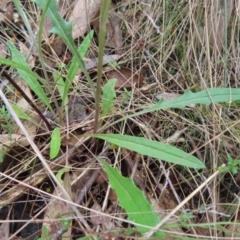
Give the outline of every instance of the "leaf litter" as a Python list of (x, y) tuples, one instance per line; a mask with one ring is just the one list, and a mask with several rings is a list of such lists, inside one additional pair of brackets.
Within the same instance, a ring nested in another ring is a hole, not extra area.
[[(221, 4), (207, 3), (199, 12), (194, 8), (198, 5), (186, 5), (189, 10), (184, 19), (182, 13), (175, 18), (190, 22), (186, 25), (181, 25), (181, 21), (173, 22), (168, 18), (171, 27), (159, 25), (165, 21), (157, 21), (167, 9), (142, 2), (136, 6), (136, 1), (122, 3), (114, 1), (109, 14), (103, 70), (105, 74), (103, 81), (117, 79), (115, 87), (117, 94), (111, 110), (103, 119), (103, 131), (110, 133), (122, 133), (146, 137), (155, 141), (167, 143), (182, 149), (186, 152), (195, 154), (205, 164), (212, 166), (206, 159), (215, 158), (222, 162), (226, 162), (224, 154), (229, 151), (232, 156), (237, 158), (239, 154), (236, 142), (232, 138), (238, 131), (238, 124), (234, 120), (238, 113), (231, 104), (232, 98), (224, 109), (226, 113), (225, 118), (219, 115), (225, 105), (221, 105), (222, 94), (212, 96), (220, 104), (199, 107), (196, 100), (194, 105), (186, 104), (183, 99), (193, 97), (195, 91), (205, 89), (205, 85), (212, 88), (223, 87), (218, 80), (222, 78), (223, 66), (219, 64), (224, 41), (224, 24), (230, 25), (232, 20), (229, 16), (234, 18), (233, 1), (229, 1), (226, 6), (227, 16), (223, 16), (225, 11)], [(78, 208), (89, 222), (93, 233), (104, 239), (111, 237), (127, 238), (128, 231), (134, 224), (125, 220), (130, 211), (125, 212), (118, 204), (118, 197), (114, 191), (108, 187), (108, 176), (100, 168), (97, 158), (107, 159), (108, 164), (114, 164), (124, 177), (132, 178), (152, 207), (155, 214), (159, 217), (165, 217), (193, 188), (197, 188), (212, 171), (207, 168), (207, 173), (196, 170), (193, 176), (190, 170), (138, 154), (132, 149), (118, 151), (118, 143), (113, 143), (104, 150), (104, 142), (82, 136), (91, 132), (93, 122), (94, 106), (93, 95), (80, 69), (73, 82), (74, 86), (69, 89), (76, 103), (69, 98), (69, 111), (61, 126), (56, 107), (50, 117), (54, 126), (59, 126), (63, 135), (58, 157), (50, 162), (49, 149), (50, 135), (27, 101), (18, 93), (10, 94), (5, 85), (5, 92), (15, 108), (36, 144), (49, 162), (49, 167), (56, 174), (66, 166), (74, 170), (77, 178), (82, 174), (78, 169), (88, 172), (75, 187), (71, 187), (67, 179), (70, 172), (62, 176), (65, 186), (74, 201), (88, 209)], [(51, 205), (53, 215), (49, 218), (47, 209), (39, 219), (50, 226), (37, 225), (38, 238), (47, 232), (56, 238), (73, 237), (84, 237), (89, 234), (80, 225), (68, 205), (63, 201), (55, 200), (59, 193), (34, 153), (29, 147), (28, 141), (18, 129), (16, 125), (11, 126), (14, 130), (11, 134), (1, 127), (0, 144), (3, 156), (3, 161), (0, 165), (1, 172), (23, 182), (17, 185), (1, 175), (1, 216), (6, 216), (3, 211), (4, 206), (10, 206), (13, 202), (17, 206), (20, 201), (25, 201), (27, 205), (20, 205), (13, 210), (25, 216), (20, 210), (20, 206), (30, 216), (34, 216), (39, 210)], [(99, 14), (100, 6), (98, 1), (75, 1), (74, 4), (59, 2), (58, 7), (61, 17), (73, 21), (73, 39), (80, 43), (90, 29), (94, 28), (96, 34), (84, 59), (85, 67), (92, 75), (93, 80), (96, 75)], [(211, 201), (226, 205), (236, 197), (230, 192), (227, 200), (212, 199), (211, 185), (207, 185), (206, 190), (195, 197), (170, 222), (178, 225), (174, 228), (166, 226), (165, 230), (178, 234), (213, 235), (212, 229), (193, 228), (190, 224), (214, 222), (209, 210), (202, 211), (199, 206), (207, 206)], [(64, 42), (55, 34), (48, 32), (53, 28), (47, 17), (44, 24), (43, 49), (49, 77), (53, 69), (58, 70), (65, 80), (67, 65), (72, 57)], [(14, 36), (12, 41), (24, 58), (30, 49), (28, 33), (21, 34), (21, 30), (15, 30), (14, 7), (11, 1), (1, 1), (0, 22), (12, 30), (2, 30), (1, 37), (9, 39)], [(36, 93), (20, 80), (16, 80), (22, 89), (41, 111), (46, 111)], [(29, 68), (43, 77), (42, 70), (37, 57), (33, 52), (26, 61)], [(194, 26), (194, 42), (179, 44), (192, 36), (188, 32), (182, 40), (181, 35), (176, 35), (188, 30), (186, 26)], [(56, 212), (69, 215), (71, 219), (65, 232), (64, 224), (56, 216)], [(125, 126), (119, 124), (111, 124), (126, 114), (140, 114), (125, 121)], [(236, 193), (237, 177), (227, 175), (225, 183), (233, 179), (233, 186), (224, 188)], [(1, 38), (1, 58), (8, 59), (6, 44)], [(215, 139), (219, 137), (218, 132), (222, 131), (220, 142), (226, 142), (224, 150), (218, 158), (221, 147)], [(232, 87), (239, 86), (233, 77), (238, 72), (234, 70), (228, 80)], [(216, 206), (212, 214), (215, 218), (227, 211)], [(52, 87), (54, 96), (59, 100), (59, 95), (50, 76), (48, 84)], [(196, 49), (200, 42), (202, 56), (196, 61)], [(192, 220), (186, 213), (190, 208), (197, 212)], [(203, 96), (212, 95), (212, 90), (199, 92), (199, 99)], [(166, 110), (171, 104), (183, 107), (176, 110)], [(18, 229), (10, 228), (5, 235), (14, 234)], [(180, 72), (185, 84), (179, 83), (177, 77)], [(174, 15), (178, 10), (172, 5), (168, 8), (173, 10), (170, 15)], [(34, 12), (30, 4), (25, 10), (30, 14)], [(231, 231), (239, 232), (236, 227), (224, 226)], [(233, 91), (233, 98), (238, 99), (239, 91)], [(206, 22), (205, 17), (199, 17), (203, 11), (210, 21)], [(166, 101), (154, 104), (157, 97)], [(131, 231), (132, 237), (139, 237), (138, 233)], [(153, 106), (150, 114), (144, 109)], [(222, 132), (223, 126), (229, 127), (228, 131)], [(51, 219), (57, 227), (51, 229)], [(164, 34), (156, 36), (156, 29)], [(229, 93), (226, 85), (225, 101)], [(14, 216), (9, 216), (13, 220), (22, 220)], [(171, 233), (167, 239), (176, 239)], [(205, 71), (206, 66), (210, 67), (212, 71)], [(94, 163), (94, 169), (86, 171)], [(18, 237), (27, 237), (21, 232)], [(239, 19), (238, 8), (235, 19)], [(26, 226), (25, 232), (32, 232)], [(51, 192), (51, 197), (43, 194)], [(47, 98), (52, 100), (49, 91)], [(190, 88), (192, 92), (183, 93)], [(202, 22), (194, 24), (200, 18)], [(231, 39), (232, 48), (235, 41)], [(213, 102), (208, 99), (205, 104)], [(185, 214), (182, 221), (181, 213)], [(171, 33), (171, 28), (177, 29)], [(217, 125), (221, 121), (224, 125)], [(197, 72), (198, 67), (203, 68)], [(221, 219), (228, 221), (227, 217)]]

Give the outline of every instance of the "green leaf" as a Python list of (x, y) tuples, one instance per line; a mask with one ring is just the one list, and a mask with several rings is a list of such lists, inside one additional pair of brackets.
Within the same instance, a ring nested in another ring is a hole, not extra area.
[(94, 134), (90, 136), (102, 139), (119, 146), (136, 152), (145, 155), (172, 163), (177, 164), (188, 167), (195, 168), (205, 168), (205, 165), (197, 158), (179, 149), (174, 147), (167, 144), (162, 143), (144, 138), (125, 135), (115, 134)]
[[(79, 63), (77, 57), (74, 55), (71, 62), (67, 75), (66, 80), (64, 87), (63, 102), (65, 103), (68, 101), (66, 100), (68, 92), (76, 74), (79, 69)], [(86, 54), (92, 40), (94, 31), (90, 31), (81, 44), (77, 50), (81, 58), (83, 58)], [(65, 107), (65, 104), (64, 105)]]
[[(81, 44), (78, 49), (79, 56), (83, 58), (85, 56), (90, 45), (92, 40), (94, 31), (93, 30), (89, 32), (87, 36), (86, 36)], [(72, 58), (68, 73), (67, 74), (67, 80), (71, 83), (73, 81), (76, 74), (79, 69), (79, 62), (77, 60), (76, 56), (72, 56), (74, 57)]]
[(77, 58), (79, 65), (87, 79), (91, 87), (95, 94), (95, 89), (93, 85), (90, 77), (85, 65), (85, 63), (83, 59), (78, 52), (73, 39), (72, 36), (72, 22), (67, 22), (63, 19), (59, 13), (56, 2), (56, 0), (50, 0), (50, 2), (45, 0), (33, 0), (43, 9), (45, 9), (46, 5), (46, 3), (49, 3), (49, 6), (47, 10), (47, 15), (50, 19), (53, 26), (50, 32), (59, 35), (68, 47), (72, 54)]
[(27, 64), (27, 68), (26, 66), (21, 64), (22, 63), (18, 63), (18, 62), (3, 58), (0, 57), (0, 63), (3, 64), (8, 65), (6, 66), (11, 66), (11, 67), (19, 69), (24, 71), (34, 78), (38, 79), (41, 82), (45, 81), (40, 77), (40, 76), (33, 72), (32, 71)]
[(22, 119), (26, 120), (36, 125), (37, 126), (39, 126), (39, 123), (38, 123), (27, 114), (18, 106), (15, 104), (11, 104), (11, 106), (19, 118)]
[[(58, 35), (64, 39), (66, 42), (66, 40), (72, 44), (74, 45), (74, 41), (72, 37), (72, 27), (73, 23), (71, 22), (66, 22), (61, 16), (58, 10), (58, 8), (55, 0), (51, 0), (49, 4), (49, 6), (47, 10), (47, 14), (49, 17), (53, 26), (50, 32)], [(47, 1), (45, 0), (35, 0), (36, 3), (44, 10), (47, 3)]]
[(70, 167), (65, 167), (63, 168), (58, 170), (57, 175), (56, 173), (56, 177), (59, 183), (62, 184), (63, 184), (62, 178), (61, 180), (63, 174), (70, 171)]
[(161, 110), (173, 108), (183, 108), (191, 104), (201, 104), (208, 105), (212, 103), (226, 102), (230, 102), (238, 100), (240, 100), (240, 89), (228, 88), (206, 88), (208, 89), (195, 93), (194, 93), (189, 90), (188, 90), (181, 96), (175, 99), (170, 101), (166, 101), (160, 100), (158, 103), (151, 107), (147, 109), (137, 113), (137, 115), (139, 115), (145, 113), (152, 112), (157, 110)]
[(50, 157), (51, 159), (56, 157), (58, 154), (60, 149), (61, 141), (61, 137), (60, 128), (56, 127), (53, 131), (51, 135), (50, 150)]
[(115, 77), (114, 79), (110, 79), (104, 86), (103, 88), (102, 105), (103, 110), (102, 115), (103, 117), (107, 115), (112, 107), (113, 105), (113, 101), (116, 97), (116, 93), (114, 88), (117, 81), (117, 80)]
[(20, 64), (29, 70), (27, 71), (25, 71), (21, 69), (16, 67), (19, 74), (26, 82), (31, 89), (44, 103), (47, 107), (51, 109), (51, 107), (48, 99), (43, 89), (37, 80), (31, 73), (31, 75), (27, 72), (31, 71), (30, 67), (29, 66), (22, 55), (10, 41), (9, 42), (8, 40), (7, 45), (11, 52), (12, 60)]
[[(64, 91), (64, 87), (65, 83), (62, 77), (61, 73), (55, 70), (53, 73), (54, 83), (55, 81), (56, 86), (61, 97), (61, 99), (63, 99)], [(65, 106), (65, 104), (68, 102), (64, 103), (62, 101), (62, 105)]]
[[(107, 173), (111, 187), (115, 190), (119, 200), (119, 204), (126, 212), (128, 216), (128, 220), (132, 221), (136, 223), (152, 227), (156, 226), (160, 219), (158, 215), (154, 211), (150, 203), (149, 203), (141, 190), (135, 186), (133, 180), (122, 176), (116, 168), (113, 168), (107, 164), (104, 160), (100, 160), (100, 161), (105, 172)], [(141, 226), (136, 226), (137, 230), (142, 234), (150, 230), (149, 228)]]

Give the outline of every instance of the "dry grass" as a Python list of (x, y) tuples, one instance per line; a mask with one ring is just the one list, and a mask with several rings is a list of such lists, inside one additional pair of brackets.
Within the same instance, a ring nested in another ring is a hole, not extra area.
[[(120, 90), (110, 115), (104, 123), (102, 130), (109, 133), (124, 133), (168, 143), (196, 156), (208, 167), (203, 171), (185, 168), (138, 155), (123, 149), (110, 149), (101, 142), (97, 142), (90, 139), (82, 140), (81, 130), (75, 131), (71, 140), (74, 146), (63, 147), (61, 156), (53, 162), (48, 160), (51, 170), (56, 173), (65, 163), (66, 155), (72, 167), (72, 172), (86, 171), (84, 177), (71, 190), (78, 197), (80, 190), (99, 166), (95, 158), (101, 154), (121, 170), (124, 176), (132, 177), (138, 187), (142, 189), (160, 215), (165, 216), (216, 171), (217, 167), (227, 162), (227, 153), (234, 159), (240, 158), (239, 141), (239, 105), (217, 104), (179, 110), (171, 109), (144, 115), (112, 125), (115, 120), (121, 116), (146, 108), (157, 101), (156, 96), (161, 91), (182, 94), (188, 89), (196, 91), (209, 87), (228, 87), (239, 88), (239, 34), (240, 6), (237, 1), (229, 0), (226, 7), (218, 1), (157, 1), (135, 1), (118, 1), (111, 9), (110, 15), (120, 11), (123, 40), (123, 55), (120, 61), (122, 65), (142, 73), (148, 84), (155, 86), (146, 91), (140, 88), (133, 88), (126, 101), (126, 93)], [(176, 216), (171, 216), (171, 221), (178, 224), (174, 227), (168, 227), (169, 239), (177, 239), (191, 237), (207, 239), (237, 239), (239, 218), (238, 212), (239, 204), (239, 174), (233, 175), (229, 173), (224, 175), (218, 175), (182, 207), (178, 211)], [(36, 153), (32, 149), (14, 146), (6, 155), (0, 169), (7, 177), (1, 176), (1, 187), (0, 204), (8, 206), (22, 198), (27, 202), (25, 207), (32, 217), (36, 217), (31, 208), (36, 209), (36, 196), (40, 199), (50, 199), (55, 184), (50, 181), (47, 174), (36, 157)], [(94, 234), (97, 230), (93, 218), (89, 217), (89, 210), (93, 210), (94, 203), (98, 202), (105, 213), (109, 214), (114, 220), (115, 228), (123, 229), (131, 226), (118, 219), (127, 217), (117, 204), (115, 195), (109, 188), (103, 178), (104, 173), (100, 170), (100, 177), (96, 178), (87, 193), (79, 203), (85, 208), (80, 212), (87, 220)], [(94, 112), (93, 94), (82, 75), (74, 83), (71, 94), (76, 95), (88, 104), (88, 112)], [(9, 32), (5, 25), (1, 25), (1, 39), (6, 40), (13, 36), (28, 45), (27, 32), (11, 23)], [(46, 158), (50, 157), (44, 151), (49, 141), (48, 131), (37, 131), (35, 142)], [(39, 13), (33, 3), (25, 0), (24, 5), (30, 23), (39, 23)], [(52, 71), (49, 65), (51, 61), (61, 63), (62, 59), (56, 54), (46, 54), (45, 58), (50, 76)], [(191, 213), (196, 217), (186, 220), (188, 225), (182, 229), (179, 221), (180, 215), (187, 212)], [(84, 236), (84, 232), (75, 219), (72, 233), (79, 237)], [(87, 56), (96, 56), (97, 40), (95, 37)], [(14, 228), (10, 231), (15, 234), (20, 227), (15, 223), (25, 217), (13, 215)], [(119, 239), (128, 239), (123, 231), (115, 235)], [(17, 179), (27, 184), (27, 188), (20, 185), (10, 179)], [(107, 239), (108, 233), (100, 230), (99, 236), (103, 239)], [(41, 66), (36, 64), (36, 70), (41, 75)], [(43, 193), (50, 184), (50, 194)], [(237, 223), (234, 228), (225, 222)], [(53, 81), (50, 85), (54, 94), (55, 90)], [(23, 190), (26, 196), (20, 195)], [(41, 219), (46, 220), (42, 214)]]

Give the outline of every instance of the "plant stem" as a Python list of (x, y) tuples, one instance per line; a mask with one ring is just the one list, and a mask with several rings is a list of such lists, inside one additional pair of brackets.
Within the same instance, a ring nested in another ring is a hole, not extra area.
[(100, 20), (99, 43), (99, 48), (98, 63), (97, 85), (95, 97), (96, 108), (95, 113), (94, 133), (96, 133), (100, 124), (98, 123), (99, 119), (100, 107), (101, 91), (102, 79), (102, 73), (103, 59), (105, 42), (106, 26), (106, 20), (107, 22), (109, 7), (110, 9), (111, 0), (104, 0), (101, 6)]
[(47, 83), (43, 85), (49, 90), (47, 91), (51, 94), (54, 104), (55, 105), (57, 114), (58, 114), (59, 120), (60, 125), (63, 125), (63, 121), (62, 112), (56, 99), (50, 86), (49, 85), (50, 81), (48, 77), (45, 65), (41, 47), (42, 43), (42, 38), (44, 22), (47, 11), (51, 0), (47, 0), (45, 7), (43, 10), (42, 15), (40, 21), (38, 35), (38, 50), (39, 60), (41, 64), (45, 79), (46, 79)]

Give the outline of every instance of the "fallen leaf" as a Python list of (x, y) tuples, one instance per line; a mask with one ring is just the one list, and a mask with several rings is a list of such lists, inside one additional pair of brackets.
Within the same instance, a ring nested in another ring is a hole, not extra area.
[[(91, 59), (85, 58), (84, 59), (86, 65), (86, 69), (88, 70), (92, 69), (96, 67), (98, 62), (98, 58)], [(103, 58), (103, 65), (105, 65), (113, 61), (115, 61), (119, 59), (120, 57), (121, 56), (116, 54), (114, 55), (104, 55)]]
[(2, 43), (0, 43), (0, 57), (2, 58), (6, 58), (7, 54), (7, 48), (6, 44)]
[(2, 0), (0, 3), (0, 22), (5, 22), (3, 23), (9, 24), (13, 22), (13, 5), (11, 1), (12, 0)]
[[(162, 218), (166, 216), (169, 212), (177, 206), (175, 199), (174, 201), (174, 196), (167, 191), (165, 191), (167, 190), (163, 191), (162, 195), (159, 201), (156, 201), (156, 199), (149, 197), (151, 204), (152, 205), (155, 212), (159, 214)], [(173, 240), (176, 239), (171, 233), (171, 232), (183, 234), (183, 229), (182, 231), (181, 227), (176, 227), (172, 228), (168, 228), (164, 229), (167, 230), (166, 233), (167, 235), (165, 239), (169, 240)], [(171, 220), (173, 221), (169, 222), (171, 224), (177, 224), (177, 220)], [(169, 233), (169, 237), (168, 235)]]
[[(44, 52), (51, 56), (53, 55), (57, 55), (59, 57), (63, 54), (66, 48), (65, 44), (62, 39), (58, 36), (54, 34), (49, 38), (46, 38), (45, 43), (43, 45)], [(55, 62), (56, 60), (54, 58), (50, 58)]]
[[(183, 95), (175, 93), (173, 93), (161, 92), (163, 93), (161, 93), (157, 95), (156, 96), (157, 99), (163, 99), (165, 101), (170, 101), (175, 99)], [(187, 107), (195, 108), (195, 104), (190, 104), (186, 106), (189, 106)]]
[(4, 146), (6, 146), (10, 148), (14, 146), (24, 146), (22, 147), (29, 145), (29, 143), (26, 137), (20, 134), (11, 134), (11, 139), (9, 135), (10, 134), (4, 134), (0, 135), (0, 151), (2, 150)]
[(123, 45), (122, 32), (120, 26), (122, 21), (122, 17), (120, 17), (120, 13), (117, 13), (113, 12), (115, 13), (111, 15), (110, 13), (109, 17), (110, 15), (109, 19), (110, 23), (113, 33), (113, 38), (115, 45), (115, 53), (120, 55), (123, 54)]
[[(28, 146), (29, 144), (28, 140), (27, 139), (23, 134), (22, 136), (22, 131), (18, 128), (11, 134), (4, 134), (0, 135), (0, 151), (2, 150), (4, 146), (9, 146), (7, 147), (11, 148), (18, 145), (24, 147)], [(17, 100), (16, 105), (25, 113), (29, 116), (30, 116), (31, 114), (33, 119), (39, 115), (33, 115), (32, 108), (27, 100), (25, 99), (18, 92), (8, 96), (12, 99), (11, 100), (13, 103), (17, 95)], [(33, 97), (30, 90), (25, 81), (24, 82), (20, 76), (17, 76), (15, 80), (18, 85), (25, 93), (29, 98), (29, 99), (33, 101)], [(36, 135), (37, 127), (36, 125), (29, 121), (23, 120), (22, 122), (24, 126), (27, 130), (31, 137), (34, 139)], [(13, 129), (16, 128), (13, 124)]]
[(107, 80), (109, 80), (113, 78), (117, 78), (117, 82), (115, 86), (115, 89), (122, 89), (124, 88), (131, 89), (135, 86), (134, 85), (137, 87), (141, 87), (145, 82), (143, 78), (137, 73), (132, 73), (134, 72), (130, 69), (125, 67), (121, 67), (121, 69), (109, 71), (106, 75)]
[[(20, 53), (27, 55), (29, 53), (29, 49), (25, 44), (20, 41), (19, 42)], [(36, 61), (35, 57), (32, 56), (34, 55), (30, 54), (27, 59), (27, 63), (28, 63), (31, 69), (35, 67), (35, 59)]]
[(92, 21), (98, 13), (100, 9), (100, 6), (101, 0), (90, 0), (88, 1), (78, 0), (75, 5), (72, 12), (71, 12), (69, 16), (68, 21), (73, 21), (73, 30), (72, 34), (74, 39), (84, 35), (89, 28)]
[[(50, 32), (51, 28), (52, 30), (52, 24), (48, 16), (47, 15), (44, 21), (43, 32), (43, 34), (44, 38), (48, 38), (51, 33)], [(68, 9), (65, 4), (67, 2), (64, 0), (59, 0), (57, 1), (58, 9), (58, 10), (61, 16), (63, 17), (66, 13), (68, 10)]]
[[(41, 229), (45, 229), (44, 228), (48, 230), (48, 236), (53, 236), (58, 230), (62, 229), (63, 225), (62, 224), (58, 218), (62, 219), (65, 218), (74, 218), (71, 214), (71, 210), (65, 202), (55, 199), (54, 196), (58, 196), (61, 192), (58, 187), (56, 187), (52, 195), (53, 195), (52, 199), (50, 200), (44, 215), (43, 228)], [(90, 168), (89, 169), (89, 164), (85, 164), (87, 165), (84, 165), (76, 171), (72, 173), (68, 172), (64, 174), (64, 179), (63, 181), (64, 187), (70, 196), (74, 199), (76, 198), (76, 192), (80, 189), (84, 188), (85, 182), (87, 182), (90, 177), (92, 172)], [(63, 234), (62, 239), (71, 239), (71, 230), (72, 230), (71, 226), (72, 222), (70, 223), (69, 224), (68, 231)], [(42, 231), (42, 237), (44, 237), (44, 231)], [(94, 168), (92, 165), (91, 167)]]
[[(20, 95), (20, 93), (18, 94), (18, 98), (16, 104), (16, 105), (22, 109), (24, 113), (25, 113), (32, 116), (33, 119), (39, 115), (33, 114), (31, 105), (30, 105), (28, 101)], [(15, 80), (18, 85), (28, 97), (31, 101), (34, 101), (32, 94), (28, 86), (24, 80), (23, 80), (19, 75)], [(37, 126), (33, 123), (29, 121), (25, 120), (22, 120), (22, 122), (24, 126), (25, 127), (32, 138), (34, 140), (37, 130)], [(22, 133), (22, 132), (19, 128), (14, 132), (17, 134), (21, 135)], [(23, 142), (25, 144), (26, 144), (25, 146), (29, 145), (28, 141), (27, 143)]]
[[(55, 199), (54, 196), (58, 196), (61, 191), (60, 191), (58, 186), (57, 186), (54, 191), (52, 195), (53, 195), (52, 199), (50, 200), (45, 212), (44, 217), (43, 225), (42, 229), (47, 229), (48, 236), (54, 237), (53, 236), (62, 229), (63, 229), (63, 225), (58, 218), (62, 219), (63, 218), (71, 218), (70, 210), (66, 202)], [(46, 237), (44, 231), (42, 231), (42, 237), (45, 239), (44, 237)], [(71, 224), (68, 228), (68, 231), (71, 231)], [(67, 232), (68, 236), (71, 232)]]
[[(115, 53), (121, 55), (123, 52), (122, 47), (123, 43), (122, 38), (122, 32), (120, 26), (122, 19), (122, 17), (120, 17), (120, 13), (117, 13), (113, 10), (109, 15), (107, 20), (105, 29), (106, 33), (105, 42), (105, 46), (108, 47), (115, 49)], [(92, 25), (93, 27), (95, 32), (98, 36), (99, 38), (99, 25), (100, 17), (99, 15), (92, 21)]]
[(189, 128), (184, 128), (184, 129), (176, 131), (176, 132), (165, 140), (166, 143), (171, 143), (184, 142), (186, 141), (185, 138), (181, 138), (180, 136)]
[[(102, 225), (103, 230), (111, 230), (115, 228), (114, 224), (111, 220), (111, 217), (109, 217), (105, 215), (99, 214), (96, 212), (91, 211), (90, 213), (90, 217), (91, 221), (94, 225)], [(97, 203), (95, 202), (91, 208), (93, 210), (97, 211), (101, 213), (102, 211), (101, 206)]]
[(4, 222), (0, 225), (0, 239), (3, 240), (7, 240), (9, 239), (9, 235), (10, 231), (9, 232), (10, 228), (10, 223), (9, 219), (10, 211), (7, 217)]
[(228, 225), (227, 229), (229, 232), (226, 231), (225, 233), (225, 237), (229, 237), (229, 239), (232, 238), (236, 237), (237, 239), (240, 235), (240, 227), (238, 222), (234, 222), (233, 224), (233, 222), (229, 225)]
[[(8, 99), (12, 101), (10, 102), (16, 102), (16, 106), (17, 105), (26, 113), (30, 114), (32, 110), (32, 108), (29, 103), (26, 99), (22, 97), (21, 93), (16, 90), (13, 94), (9, 95), (9, 97)], [(15, 81), (17, 84), (27, 96), (31, 101), (34, 101), (31, 91), (25, 81), (19, 76), (18, 75), (15, 79)]]

